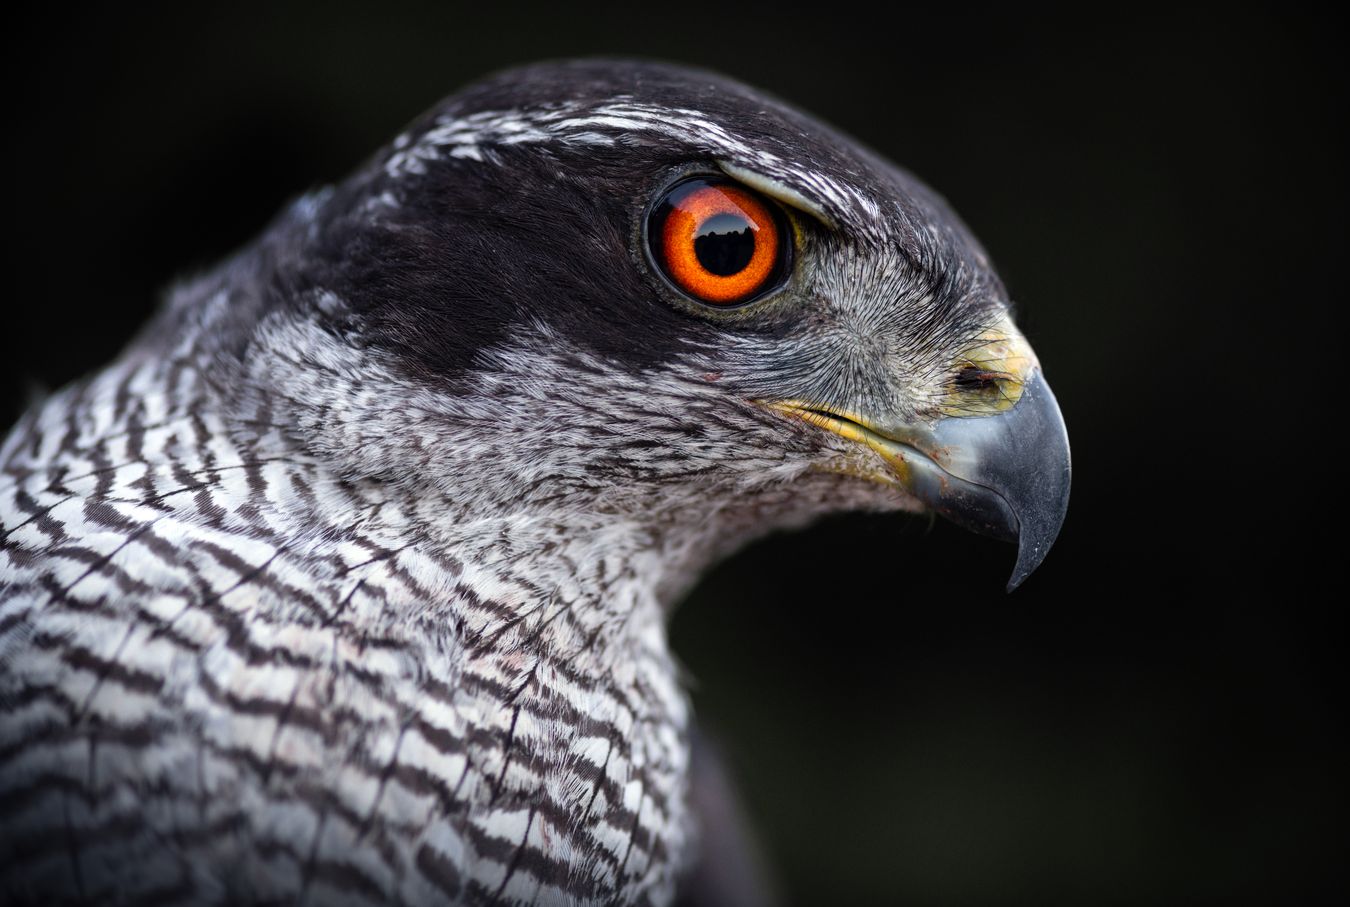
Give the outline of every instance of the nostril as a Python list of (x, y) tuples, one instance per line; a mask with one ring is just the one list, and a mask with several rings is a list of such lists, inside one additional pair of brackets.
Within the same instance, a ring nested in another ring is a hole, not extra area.
[(960, 392), (978, 393), (991, 391), (997, 389), (1000, 381), (1010, 377), (1003, 372), (987, 370), (973, 366), (961, 369), (953, 380), (953, 387)]

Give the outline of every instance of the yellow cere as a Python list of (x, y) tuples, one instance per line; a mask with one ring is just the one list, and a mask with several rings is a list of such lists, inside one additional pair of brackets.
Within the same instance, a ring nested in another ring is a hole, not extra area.
[(957, 417), (989, 415), (1009, 410), (1018, 402), (1029, 374), (1039, 363), (1029, 343), (1005, 315), (993, 326), (981, 333), (973, 344), (957, 359), (954, 378), (946, 385), (939, 409), (944, 415)]

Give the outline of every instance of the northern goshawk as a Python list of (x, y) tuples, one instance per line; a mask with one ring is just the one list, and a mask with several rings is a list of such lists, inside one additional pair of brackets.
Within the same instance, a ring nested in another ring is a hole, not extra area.
[(668, 612), (710, 562), (757, 535), (847, 509), (931, 511), (1020, 544), (1013, 585), (1044, 558), (1067, 508), (1070, 455), (1059, 411), (982, 248), (940, 198), (907, 173), (820, 122), (738, 83), (703, 72), (646, 62), (586, 61), (533, 66), (489, 78), (440, 103), (342, 184), (300, 198), (253, 243), (215, 269), (172, 289), (160, 314), (113, 364), (29, 410), (0, 448), (0, 898), (8, 902), (174, 904), (670, 903), (691, 863), (690, 712), (665, 636)]

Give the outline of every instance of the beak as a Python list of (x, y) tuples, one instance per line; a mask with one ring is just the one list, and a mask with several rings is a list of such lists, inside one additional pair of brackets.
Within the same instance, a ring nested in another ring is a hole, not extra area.
[(1018, 557), (1006, 590), (1013, 591), (1041, 564), (1056, 539), (1067, 511), (1072, 470), (1067, 433), (1057, 402), (1039, 368), (1030, 375), (1016, 404), (1008, 411), (992, 415), (943, 418), (932, 428), (930, 440), (912, 436), (914, 446), (890, 441), (886, 457), (904, 461), (909, 468), (909, 490), (935, 512), (970, 530), (1018, 544)]
[(1066, 429), (1056, 400), (1028, 348), (1014, 374), (1001, 373), (1007, 379), (1001, 399), (1008, 400), (1007, 388), (1013, 388), (1013, 405), (955, 407), (932, 424), (918, 426), (841, 414), (797, 401), (771, 403), (772, 407), (870, 447), (882, 455), (890, 468), (883, 480), (896, 482), (933, 511), (974, 532), (1016, 543), (1020, 551), (1006, 591), (1014, 590), (1039, 566), (1055, 541), (1066, 514), (1070, 488), (1070, 452)]

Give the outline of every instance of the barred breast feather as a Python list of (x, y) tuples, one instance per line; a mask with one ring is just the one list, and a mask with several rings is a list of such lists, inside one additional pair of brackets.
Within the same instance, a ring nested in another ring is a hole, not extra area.
[[(666, 901), (683, 846), (684, 704), (670, 663), (651, 591), (609, 562), (570, 561), (561, 528), (516, 525), (510, 514), (472, 527), (472, 543), (448, 546), (428, 540), (408, 502), (378, 483), (345, 481), (291, 442), (266, 406), (225, 421), (199, 366), (203, 352), (189, 340), (167, 356), (136, 349), (99, 376), (55, 396), (21, 423), (5, 444), (0, 482), (0, 706), (0, 891), (22, 903), (25, 891), (59, 891), (88, 902), (177, 903), (300, 902), (317, 904)], [(553, 548), (552, 568), (519, 554)], [(597, 575), (554, 576), (569, 562)]]

